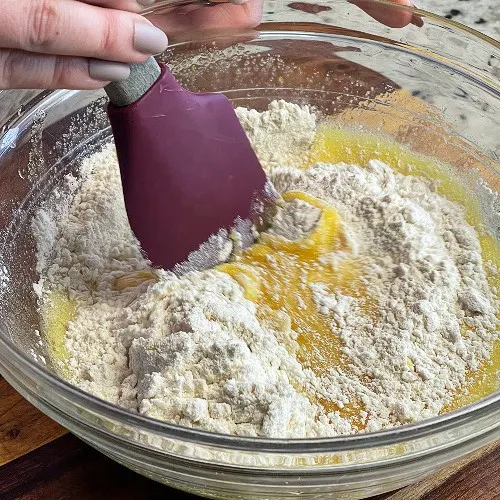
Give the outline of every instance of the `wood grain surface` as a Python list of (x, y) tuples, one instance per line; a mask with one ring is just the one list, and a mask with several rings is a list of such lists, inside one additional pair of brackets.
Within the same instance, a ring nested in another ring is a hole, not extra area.
[[(85, 444), (36, 409), (16, 392), (0, 376), (0, 500), (7, 500), (115, 500), (138, 500), (174, 497), (189, 500), (199, 497), (177, 492), (143, 477), (117, 464)], [(500, 500), (500, 442), (496, 442), (444, 469), (431, 478), (397, 491), (373, 497), (372, 500)]]
[(67, 433), (65, 429), (39, 411), (25, 400), (0, 376), (0, 466), (28, 453), (33, 450)]

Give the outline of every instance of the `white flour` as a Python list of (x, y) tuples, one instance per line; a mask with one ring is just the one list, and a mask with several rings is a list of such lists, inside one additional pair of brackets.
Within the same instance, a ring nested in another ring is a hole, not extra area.
[(316, 117), (309, 107), (302, 107), (283, 101), (272, 101), (267, 111), (259, 112), (253, 109), (237, 108), (236, 113), (245, 131), (250, 138), (253, 147), (264, 169), (268, 170), (274, 167), (285, 166), (298, 166), (303, 159), (313, 139), (316, 128)]
[[(462, 209), (434, 192), (432, 184), (419, 178), (395, 173), (381, 162), (371, 161), (369, 167), (318, 165), (306, 171), (287, 169), (275, 169), (272, 178), (279, 192), (297, 188), (331, 202), (342, 215), (345, 225), (362, 238), (358, 240), (360, 254), (367, 257), (364, 279), (369, 295), (378, 306), (378, 317), (374, 320), (358, 314), (357, 299), (339, 294), (329, 295), (322, 284), (311, 285), (319, 311), (332, 317), (332, 330), (340, 336), (345, 345), (344, 350), (351, 362), (348, 373), (333, 369), (330, 386), (323, 381), (315, 387), (323, 395), (334, 400), (343, 384), (340, 396), (362, 401), (369, 415), (368, 430), (375, 430), (391, 424), (409, 422), (436, 415), (444, 405), (450, 401), (454, 390), (463, 384), (468, 370), (476, 370), (481, 362), (490, 355), (497, 319), (498, 303), (489, 288), (483, 266), (477, 234), (465, 221)], [(358, 382), (367, 375), (372, 380), (367, 384)], [(472, 328), (461, 335), (461, 325), (466, 325)], [(339, 256), (328, 256), (335, 266)]]
[[(280, 313), (278, 325), (260, 324), (256, 314), (257, 306), (245, 298), (241, 287), (230, 276), (218, 271), (193, 272), (180, 277), (161, 271), (155, 279), (121, 290), (115, 290), (116, 279), (149, 268), (127, 224), (116, 160), (112, 145), (83, 162), (88, 173), (66, 216), (57, 221), (58, 236), (48, 241), (40, 224), (34, 225), (40, 251), (44, 292), (58, 290), (68, 294), (78, 304), (78, 315), (69, 325), (66, 340), (71, 382), (104, 399), (149, 416), (214, 431), (255, 436), (284, 437), (329, 436), (356, 432), (355, 422), (338, 410), (326, 414), (316, 397), (328, 398), (340, 408), (349, 403), (361, 404), (361, 419), (369, 431), (435, 416), (465, 381), (465, 376), (491, 354), (498, 304), (488, 287), (476, 232), (466, 223), (461, 208), (436, 194), (431, 184), (419, 178), (402, 176), (376, 160), (365, 168), (345, 165), (319, 165), (304, 171), (292, 167), (313, 138), (316, 119), (309, 109), (278, 101), (265, 113), (238, 109), (238, 115), (279, 192), (300, 189), (332, 204), (341, 214), (352, 253), (364, 263), (363, 281), (378, 312), (374, 319), (363, 313), (358, 298), (329, 292), (323, 282), (309, 284), (319, 313), (328, 318), (333, 333), (341, 338), (350, 361), (348, 367), (332, 367), (329, 376), (319, 377), (296, 361), (297, 336), (286, 313)], [(279, 210), (268, 232), (292, 239), (304, 238), (313, 230), (321, 212), (305, 202), (294, 200)], [(347, 256), (339, 251), (323, 258), (323, 264), (335, 267)], [(39, 221), (48, 219), (45, 211)]]

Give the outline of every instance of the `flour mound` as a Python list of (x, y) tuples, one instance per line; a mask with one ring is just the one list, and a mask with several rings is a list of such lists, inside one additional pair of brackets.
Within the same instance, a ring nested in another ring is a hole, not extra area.
[(259, 112), (254, 109), (237, 108), (236, 113), (264, 169), (268, 170), (274, 167), (283, 166), (299, 166), (312, 142), (316, 129), (316, 114), (307, 106), (301, 106), (281, 100), (271, 102), (267, 111)]
[[(310, 283), (318, 313), (327, 318), (331, 331), (324, 334), (340, 336), (349, 365), (332, 367), (322, 378), (296, 360), (298, 334), (284, 311), (272, 325), (259, 320), (256, 304), (246, 299), (240, 285), (227, 274), (214, 270), (186, 272), (182, 277), (169, 272), (154, 272), (154, 279), (140, 280), (133, 286), (116, 289), (116, 279), (150, 270), (130, 229), (125, 212), (116, 157), (112, 144), (85, 160), (82, 168), (88, 173), (68, 209), (52, 221), (49, 241), (42, 228), (49, 215), (46, 207), (33, 228), (38, 242), (41, 285), (47, 298), (54, 290), (66, 294), (77, 304), (78, 314), (68, 327), (66, 338), (68, 380), (82, 389), (133, 412), (187, 426), (240, 435), (291, 438), (355, 434), (360, 423), (369, 431), (398, 425), (437, 415), (465, 382), (467, 373), (478, 368), (491, 354), (492, 341), (496, 336), (498, 303), (488, 286), (476, 231), (466, 223), (462, 208), (438, 195), (433, 184), (424, 179), (398, 174), (379, 161), (371, 161), (368, 166), (319, 164), (305, 171), (294, 168), (301, 153), (311, 144), (317, 119), (310, 109), (281, 101), (272, 103), (265, 113), (240, 108), (236, 112), (278, 192), (300, 190), (329, 202), (339, 212), (352, 254), (363, 264), (362, 280), (377, 314), (367, 314), (359, 297), (329, 292), (327, 283)], [(321, 215), (318, 209), (303, 201), (293, 199), (278, 209), (267, 231), (294, 241), (309, 236)], [(323, 257), (323, 263), (335, 269), (347, 257), (340, 251)], [(347, 404), (359, 406), (359, 416), (353, 419), (340, 411)], [(318, 401), (327, 399), (339, 409), (327, 412)]]
[[(367, 166), (319, 164), (307, 170), (283, 168), (273, 170), (273, 183), (279, 191), (300, 190), (330, 202), (340, 213), (345, 226), (358, 236), (358, 252), (365, 260), (364, 280), (370, 302), (377, 306), (377, 318), (371, 318), (359, 312), (358, 298), (328, 293), (324, 284), (313, 284), (313, 293), (319, 312), (331, 318), (331, 329), (344, 343), (343, 351), (351, 359), (347, 371), (335, 367), (330, 376), (317, 383), (316, 388), (323, 397), (334, 399), (340, 386), (342, 398), (361, 401), (368, 415), (366, 424), (369, 430), (410, 422), (437, 415), (444, 406), (452, 400), (455, 390), (465, 384), (467, 372), (479, 369), (481, 363), (491, 355), (492, 343), (496, 337), (498, 302), (489, 287), (483, 265), (480, 246), (476, 232), (465, 220), (463, 209), (436, 193), (432, 183), (421, 178), (401, 175), (380, 161), (372, 160)], [(326, 257), (334, 267), (340, 256), (333, 254)], [(360, 382), (367, 377), (370, 383)]]

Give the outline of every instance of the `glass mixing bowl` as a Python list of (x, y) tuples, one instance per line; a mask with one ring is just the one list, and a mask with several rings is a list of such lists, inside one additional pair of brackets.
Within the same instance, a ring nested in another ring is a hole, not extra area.
[[(105, 114), (103, 92), (55, 91), (1, 91), (0, 96), (0, 372), (24, 397), (83, 440), (124, 465), (155, 480), (207, 497), (239, 499), (256, 498), (361, 498), (398, 488), (431, 474), (449, 462), (500, 437), (500, 396), (498, 392), (461, 409), (415, 424), (378, 432), (337, 438), (293, 440), (247, 438), (215, 434), (164, 423), (127, 412), (76, 389), (57, 376), (43, 339), (36, 334), (41, 327), (33, 285), (37, 280), (35, 249), (30, 227), (32, 215), (57, 190), (64, 191), (64, 179), (81, 157), (109, 139), (110, 131)], [(160, 58), (170, 63), (181, 82), (194, 91), (222, 91), (236, 104), (262, 109), (275, 97), (315, 105), (322, 114), (332, 116), (340, 125), (385, 135), (410, 148), (447, 164), (461, 178), (464, 188), (480, 202), (484, 222), (498, 238), (500, 228), (497, 192), (500, 184), (500, 88), (499, 77), (500, 44), (472, 30), (421, 11), (414, 12), (421, 20), (398, 30), (381, 25), (349, 1), (322, 0), (318, 3), (265, 1), (264, 21), (257, 31), (223, 31), (185, 34), (190, 38), (176, 43)], [(372, 0), (372, 5), (389, 14), (409, 11)], [(169, 10), (175, 7), (169, 2), (160, 3)]]

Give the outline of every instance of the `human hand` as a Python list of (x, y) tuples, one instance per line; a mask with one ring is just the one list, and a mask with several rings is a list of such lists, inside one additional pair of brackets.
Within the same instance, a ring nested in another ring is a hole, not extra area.
[[(413, 24), (418, 27), (424, 26), (421, 18), (409, 10), (404, 10), (398, 7), (392, 7), (391, 5), (378, 3), (371, 0), (349, 0), (349, 2), (359, 7), (360, 8), (373, 18), (386, 26), (394, 28), (401, 28), (409, 24)], [(411, 0), (388, 0), (396, 4), (411, 7), (415, 7)]]
[[(142, 62), (151, 55), (165, 51), (168, 42), (164, 31), (172, 37), (195, 30), (228, 27), (235, 28), (253, 28), (260, 23), (264, 0), (235, 0), (208, 8), (197, 5), (185, 6), (168, 13), (148, 16), (148, 20), (137, 13), (145, 6), (153, 4), (154, 0), (120, 0), (4, 0), (0, 13), (0, 88), (45, 88), (94, 89), (104, 86), (110, 81), (125, 79), (129, 73), (128, 63)], [(378, 21), (392, 27), (402, 27), (410, 23), (421, 25), (421, 20), (410, 11), (404, 11), (368, 0), (349, 0)], [(392, 0), (397, 4), (412, 5), (410, 0)]]
[[(186, 37), (196, 31), (222, 28), (241, 29), (252, 29), (261, 23), (264, 0), (232, 0), (222, 1), (219, 5), (207, 7), (197, 4), (176, 8), (164, 14), (154, 14), (147, 16), (150, 21), (167, 33), (169, 37), (175, 40)], [(215, 2), (222, 0), (211, 0)]]
[[(264, 0), (233, 0), (233, 3), (223, 3), (207, 8), (195, 4), (171, 10), (166, 14), (155, 14), (148, 16), (151, 21), (167, 33), (173, 40), (180, 36), (187, 36), (194, 31), (229, 27), (235, 29), (256, 27), (261, 21)], [(403, 27), (411, 23), (422, 27), (422, 20), (411, 11), (376, 2), (372, 0), (347, 0), (363, 10), (376, 20), (390, 27), (397, 28)], [(414, 6), (411, 0), (389, 0), (396, 4), (410, 7)]]
[(138, 13), (144, 6), (133, 0), (2, 0), (0, 12), (0, 88), (45, 88), (94, 89), (104, 86), (108, 81), (127, 78), (130, 70), (128, 63), (142, 62), (152, 55), (164, 51), (168, 44), (167, 35)]

